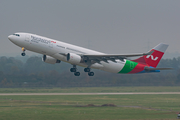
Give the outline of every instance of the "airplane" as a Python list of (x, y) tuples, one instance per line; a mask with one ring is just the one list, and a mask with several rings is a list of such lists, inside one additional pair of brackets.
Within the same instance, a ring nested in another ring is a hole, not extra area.
[[(168, 70), (172, 68), (156, 68), (156, 67), (161, 59), (168, 46), (167, 44), (161, 43), (156, 46), (146, 53), (130, 54), (107, 54), (88, 49), (63, 42), (55, 40), (45, 37), (34, 34), (28, 33), (19, 32), (8, 36), (8, 39), (13, 43), (18, 46), (22, 48), (22, 52), (21, 55), (24, 56), (26, 55), (25, 52), (27, 50), (38, 53), (43, 54), (42, 61), (48, 63), (52, 64), (59, 63), (62, 61), (72, 64), (73, 67), (69, 70), (74, 73), (75, 76), (80, 76), (80, 72), (78, 70), (76, 66), (80, 66), (85, 67), (84, 72), (88, 73), (89, 76), (94, 76), (94, 71), (93, 73), (92, 68), (114, 73), (121, 73), (128, 74), (141, 73), (160, 72), (160, 70)], [(137, 57), (139, 56), (140, 57), (134, 60), (129, 60), (126, 58), (133, 57)]]

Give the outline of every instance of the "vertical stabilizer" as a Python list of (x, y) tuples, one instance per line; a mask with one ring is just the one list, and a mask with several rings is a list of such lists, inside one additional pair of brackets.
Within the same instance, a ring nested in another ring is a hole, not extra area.
[(146, 55), (139, 58), (135, 60), (132, 60), (139, 63), (146, 64), (152, 67), (156, 67), (160, 61), (162, 57), (164, 54), (164, 53), (169, 45), (162, 43), (158, 44), (157, 46), (150, 50), (151, 51), (155, 51), (150, 55)]

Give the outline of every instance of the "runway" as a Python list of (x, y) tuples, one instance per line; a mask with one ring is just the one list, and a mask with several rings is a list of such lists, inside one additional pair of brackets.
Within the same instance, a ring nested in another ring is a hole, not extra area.
[(124, 93), (0, 93), (0, 96), (8, 96), (13, 95), (11, 96), (16, 95), (25, 95), (23, 96), (28, 95), (156, 95), (160, 94), (158, 95), (169, 94), (180, 94), (180, 92), (133, 92), (135, 93), (131, 92), (126, 92)]

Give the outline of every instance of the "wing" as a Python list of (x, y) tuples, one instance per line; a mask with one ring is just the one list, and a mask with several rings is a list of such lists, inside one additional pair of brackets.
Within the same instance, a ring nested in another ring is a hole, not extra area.
[(154, 51), (151, 51), (147, 53), (132, 54), (100, 54), (96, 55), (86, 54), (80, 56), (84, 59), (84, 61), (92, 60), (96, 62), (100, 63), (100, 61), (103, 61), (108, 63), (108, 60), (110, 60), (114, 62), (116, 62), (116, 59), (118, 59), (122, 61), (125, 61), (123, 60), (129, 57), (134, 57), (147, 55), (151, 55)]

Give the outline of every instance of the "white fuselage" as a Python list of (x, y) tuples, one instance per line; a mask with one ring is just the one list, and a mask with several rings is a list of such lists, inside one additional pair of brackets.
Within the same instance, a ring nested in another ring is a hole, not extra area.
[[(81, 47), (70, 44), (63, 42), (55, 40), (41, 36), (33, 34), (27, 33), (18, 33), (20, 36), (11, 35), (8, 37), (13, 43), (22, 48), (24, 47), (27, 50), (31, 51), (45, 55), (47, 55), (62, 61), (67, 62), (68, 62), (67, 59), (66, 54), (69, 53), (73, 53), (78, 55), (89, 54), (99, 55), (100, 54), (105, 54), (100, 52), (99, 52)], [(110, 60), (107, 61), (109, 62), (100, 61), (100, 63), (95, 63), (90, 66), (89, 67), (92, 68), (99, 69), (105, 71), (116, 73), (118, 73), (124, 67), (126, 60), (123, 61), (125, 62), (118, 60), (115, 61), (117, 62), (114, 62)], [(75, 64), (77, 65), (85, 67), (88, 67), (88, 66), (88, 64), (84, 63), (78, 63), (80, 64)], [(70, 64), (72, 64), (71, 62)]]

